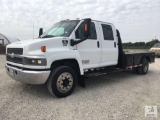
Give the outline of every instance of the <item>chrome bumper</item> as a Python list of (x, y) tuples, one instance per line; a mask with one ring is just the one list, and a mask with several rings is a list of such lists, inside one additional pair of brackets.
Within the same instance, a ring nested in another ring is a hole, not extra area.
[(44, 84), (47, 80), (49, 76), (50, 72), (50, 70), (46, 71), (34, 71), (24, 70), (13, 67), (7, 65), (5, 66), (7, 74), (13, 79), (17, 81), (29, 84)]

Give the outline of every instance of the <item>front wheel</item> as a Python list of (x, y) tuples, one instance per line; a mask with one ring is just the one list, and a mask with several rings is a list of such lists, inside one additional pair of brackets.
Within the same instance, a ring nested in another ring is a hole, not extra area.
[(73, 69), (67, 66), (62, 66), (55, 68), (51, 73), (47, 82), (47, 86), (50, 93), (53, 94), (59, 98), (65, 97), (70, 95), (74, 90), (76, 86), (77, 78), (75, 73)]

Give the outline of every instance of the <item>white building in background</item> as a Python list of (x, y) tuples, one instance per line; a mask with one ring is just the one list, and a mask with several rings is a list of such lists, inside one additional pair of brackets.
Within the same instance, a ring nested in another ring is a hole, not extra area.
[(15, 37), (12, 37), (6, 36), (0, 33), (0, 44), (7, 45), (8, 44), (12, 44), (10, 43), (21, 41)]

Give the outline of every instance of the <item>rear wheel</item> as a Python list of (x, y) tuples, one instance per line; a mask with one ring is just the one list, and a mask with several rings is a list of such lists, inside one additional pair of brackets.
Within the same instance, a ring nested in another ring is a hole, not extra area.
[(51, 73), (47, 82), (48, 89), (50, 93), (60, 98), (65, 97), (71, 94), (74, 90), (75, 89), (77, 80), (76, 75), (73, 69), (67, 66), (61, 66), (56, 68), (55, 68)]
[(145, 58), (144, 58), (142, 62), (142, 66), (138, 67), (138, 72), (139, 74), (143, 74), (143, 75), (147, 73), (148, 72), (149, 64), (148, 60)]

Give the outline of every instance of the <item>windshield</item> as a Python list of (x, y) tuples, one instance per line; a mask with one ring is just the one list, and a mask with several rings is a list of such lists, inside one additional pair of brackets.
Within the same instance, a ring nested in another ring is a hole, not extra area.
[(153, 47), (154, 48), (160, 48), (160, 43), (156, 43)]
[(42, 38), (57, 37), (69, 37), (71, 33), (74, 29), (78, 23), (80, 21), (78, 20), (69, 20), (65, 21), (59, 22), (53, 25), (53, 26), (40, 36)]

